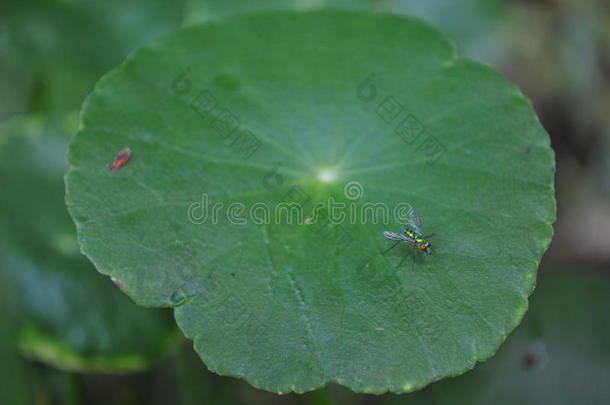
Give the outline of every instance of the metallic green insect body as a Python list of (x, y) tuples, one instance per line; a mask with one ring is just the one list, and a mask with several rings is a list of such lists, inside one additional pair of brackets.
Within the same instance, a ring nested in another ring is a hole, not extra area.
[[(382, 253), (385, 253), (395, 247), (401, 242), (408, 243), (415, 249), (422, 251), (424, 258), (432, 254), (431, 246), (431, 242), (428, 238), (430, 236), (425, 236), (419, 227), (419, 220), (411, 209), (409, 212), (408, 225), (401, 228), (399, 233), (388, 231), (384, 231), (383, 235), (388, 239), (395, 241), (396, 243)], [(406, 255), (405, 257), (398, 267), (400, 267), (406, 258)]]

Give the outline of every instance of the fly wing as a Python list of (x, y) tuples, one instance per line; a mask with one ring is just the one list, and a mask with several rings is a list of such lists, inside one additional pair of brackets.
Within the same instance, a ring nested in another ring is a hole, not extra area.
[(383, 234), (385, 238), (396, 241), (404, 241), (408, 239), (404, 235), (389, 231), (384, 231)]
[(411, 208), (408, 212), (408, 218), (407, 218), (409, 226), (413, 229), (416, 233), (423, 234), (423, 232), (421, 228), (421, 219), (415, 212), (413, 208)]

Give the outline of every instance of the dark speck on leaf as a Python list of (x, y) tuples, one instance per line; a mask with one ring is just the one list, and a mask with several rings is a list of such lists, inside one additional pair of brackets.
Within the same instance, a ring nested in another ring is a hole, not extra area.
[(228, 74), (222, 74), (217, 76), (213, 80), (214, 84), (218, 87), (228, 91), (235, 91), (239, 90), (241, 86), (239, 80), (235, 76)]

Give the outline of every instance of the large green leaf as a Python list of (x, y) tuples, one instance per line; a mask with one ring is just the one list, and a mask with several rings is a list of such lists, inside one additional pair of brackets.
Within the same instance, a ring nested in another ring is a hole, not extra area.
[[(487, 66), (456, 58), (451, 43), (426, 24), (407, 18), (350, 12), (326, 11), (301, 14), (284, 12), (242, 16), (187, 29), (136, 52), (125, 64), (101, 80), (84, 106), (81, 128), (71, 142), (67, 180), (68, 207), (78, 227), (81, 247), (100, 271), (121, 281), (125, 292), (142, 305), (176, 307), (175, 317), (209, 368), (219, 374), (241, 376), (255, 386), (278, 392), (307, 391), (333, 380), (360, 392), (411, 391), (443, 377), (460, 373), (492, 355), (525, 312), (540, 259), (550, 240), (555, 213), (553, 193), (553, 157), (548, 138), (521, 92)], [(400, 215), (374, 221), (360, 210), (367, 201), (400, 208), (415, 207), (427, 231), (435, 233), (432, 257), (415, 256), (400, 267), (408, 245), (380, 254), (392, 243), (382, 236), (384, 230), (398, 231), (405, 218)], [(285, 217), (260, 224), (261, 211), (249, 212), (264, 203), (273, 211), (281, 201), (301, 201), (307, 210), (331, 198), (356, 214), (333, 222), (327, 214), (288, 223)], [(132, 151), (131, 159), (115, 171), (108, 165), (126, 147)], [(212, 218), (212, 205), (224, 204), (224, 214)], [(247, 221), (245, 225), (229, 219), (227, 210)], [(245, 147), (255, 136), (260, 142), (258, 149)], [(207, 197), (208, 218), (201, 209)]]
[(0, 128), (0, 302), (5, 310), (21, 321), (19, 340), (20, 347), (29, 355), (65, 369), (124, 371), (141, 369), (167, 350), (178, 337), (170, 314), (161, 310), (147, 310), (134, 304), (108, 279), (96, 273), (91, 264), (79, 253), (73, 225), (63, 203), (64, 192), (62, 176), (66, 169), (65, 156), (68, 138), (65, 134), (42, 129), (38, 118), (26, 118), (12, 121)]

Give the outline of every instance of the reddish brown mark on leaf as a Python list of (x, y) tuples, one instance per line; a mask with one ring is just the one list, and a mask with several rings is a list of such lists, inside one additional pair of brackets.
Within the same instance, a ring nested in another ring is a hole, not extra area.
[(109, 166), (109, 169), (114, 172), (120, 169), (128, 163), (131, 158), (132, 154), (131, 150), (129, 148), (125, 148), (119, 152)]

